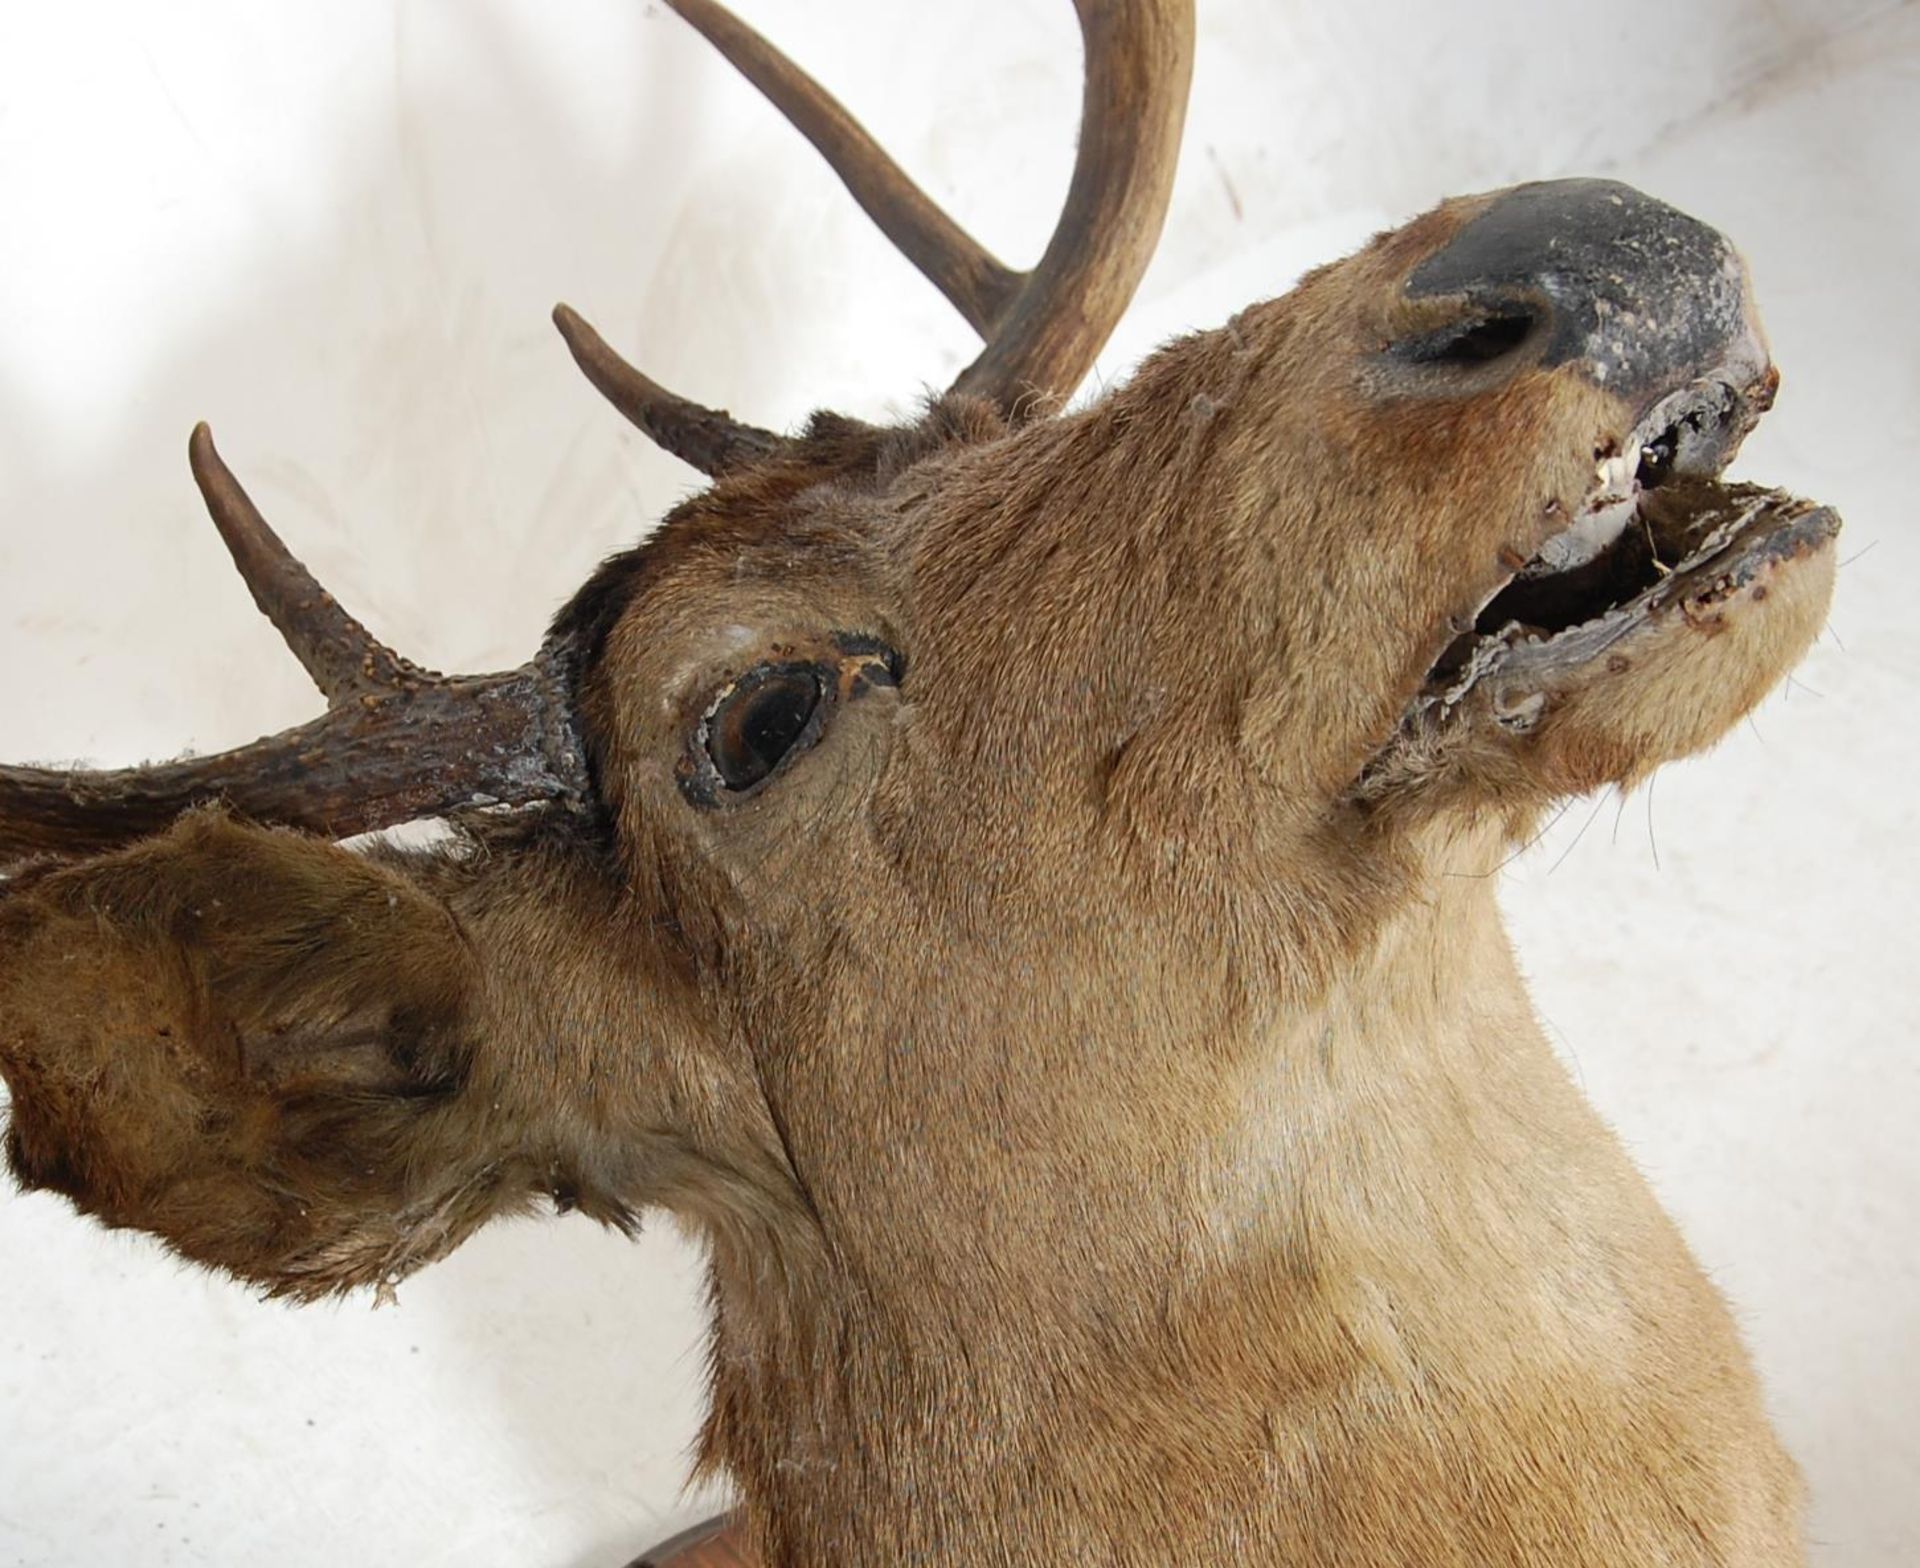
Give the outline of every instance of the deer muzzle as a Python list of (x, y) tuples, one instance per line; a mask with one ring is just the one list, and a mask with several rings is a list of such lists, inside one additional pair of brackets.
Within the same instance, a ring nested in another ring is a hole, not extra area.
[(1544, 337), (1538, 363), (1548, 367), (1569, 365), (1625, 401), (1644, 402), (1710, 373), (1736, 386), (1754, 385), (1768, 373), (1767, 351), (1751, 305), (1745, 267), (1728, 240), (1705, 224), (1618, 181), (1580, 179), (1525, 184), (1488, 198), (1488, 205), (1407, 279), (1408, 298), (1457, 297), (1488, 321)]
[[(1616, 413), (1593, 447), (1593, 474), (1585, 495), (1549, 505), (1561, 523), (1502, 579), (1489, 585), (1407, 709), (1406, 724), (1416, 730), (1463, 707), (1470, 694), (1485, 701), (1504, 727), (1525, 733), (1551, 713), (1558, 693), (1599, 673), (1617, 679), (1622, 697), (1656, 640), (1678, 628), (1716, 630), (1732, 615), (1759, 616), (1775, 579), (1826, 553), (1841, 524), (1833, 511), (1780, 491), (1725, 481), (1724, 471), (1775, 397), (1779, 385), (1754, 308), (1746, 270), (1729, 242), (1703, 223), (1615, 181), (1573, 180), (1526, 185), (1492, 195), (1405, 283), (1407, 298), (1459, 304), (1456, 325), (1396, 347), (1405, 361), (1459, 364), (1511, 354), (1528, 365), (1588, 383)], [(1749, 672), (1727, 668), (1715, 680), (1747, 690)], [(1761, 648), (1770, 663), (1795, 630)]]

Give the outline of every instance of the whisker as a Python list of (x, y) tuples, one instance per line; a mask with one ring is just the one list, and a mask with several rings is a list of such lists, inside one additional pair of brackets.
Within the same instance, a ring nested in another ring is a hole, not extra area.
[(1567, 859), (1577, 847), (1597, 817), (1606, 799), (1604, 793), (1595, 803), (1593, 810), (1572, 841), (1549, 869), (1548, 876), (1553, 875)]

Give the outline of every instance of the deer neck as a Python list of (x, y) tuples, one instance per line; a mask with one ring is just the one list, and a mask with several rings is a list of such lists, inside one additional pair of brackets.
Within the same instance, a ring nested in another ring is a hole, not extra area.
[[(1104, 1560), (1087, 1545), (1121, 1530), (1170, 1530), (1168, 1550), (1189, 1548), (1219, 1522), (1250, 1519), (1246, 1497), (1282, 1450), (1344, 1416), (1345, 1401), (1402, 1396), (1416, 1382), (1527, 1388), (1577, 1351), (1573, 1323), (1628, 1312), (1610, 1242), (1623, 1228), (1666, 1234), (1638, 1182), (1570, 1085), (1532, 1019), (1486, 877), (1436, 875), (1404, 903), (1315, 1007), (1291, 1009), (1249, 1001), (1223, 955), (1213, 995), (1158, 993), (1141, 969), (1104, 1006), (1149, 1038), (1177, 1034), (1171, 1049), (1085, 1058), (1066, 1048), (1030, 1066), (1049, 1097), (982, 1117), (976, 1104), (868, 1154), (879, 1178), (822, 1211), (849, 1238), (784, 1271), (785, 1290), (769, 1293), (767, 1258), (724, 1241), (716, 1249), (715, 1401), (706, 1459), (733, 1472), (764, 1514), (820, 1544), (872, 1538), (876, 1513), (897, 1533), (876, 1549), (948, 1560)], [(1082, 1119), (1071, 1102), (1098, 1086), (1122, 1112)], [(1048, 1499), (1052, 1557), (1035, 1557), (1034, 1498)]]

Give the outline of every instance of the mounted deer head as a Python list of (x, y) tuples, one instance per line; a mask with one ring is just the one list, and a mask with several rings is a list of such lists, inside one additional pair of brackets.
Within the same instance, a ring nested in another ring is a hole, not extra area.
[[(331, 704), (322, 720), (220, 757), (96, 775), (0, 767), (0, 1048), (15, 1176), (280, 1295), (386, 1287), (500, 1215), (549, 1201), (619, 1226), (664, 1205), (703, 1230), (713, 1257), (713, 1405), (702, 1456), (740, 1484), (751, 1543), (772, 1562), (1782, 1563), (1798, 1549), (1798, 1495), (1721, 1302), (1538, 1033), (1504, 940), (1490, 873), (1553, 804), (1710, 745), (1782, 677), (1822, 624), (1837, 520), (1825, 509), (1718, 477), (1776, 388), (1739, 259), (1715, 232), (1619, 184), (1559, 181), (1450, 202), (1215, 330), (1171, 344), (1091, 407), (1059, 414), (1138, 281), (1166, 210), (1194, 25), (1182, 0), (1078, 0), (1088, 62), (1081, 148), (1060, 229), (1031, 275), (1009, 273), (932, 206), (819, 88), (709, 0), (673, 2), (819, 145), (865, 208), (983, 334), (984, 352), (913, 424), (885, 430), (828, 415), (781, 437), (666, 393), (562, 307), (555, 318), (586, 374), (643, 430), (715, 481), (583, 586), (522, 670), (472, 678), (427, 673), (376, 641), (307, 576), (197, 429), (192, 471), (251, 591)], [(456, 830), (435, 852), (332, 840), (435, 814)]]

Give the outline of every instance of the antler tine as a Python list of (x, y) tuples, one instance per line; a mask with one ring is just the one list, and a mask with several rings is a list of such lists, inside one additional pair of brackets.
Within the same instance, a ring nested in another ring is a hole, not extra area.
[(983, 338), (990, 337), (1026, 283), (1026, 275), (1004, 265), (956, 224), (900, 168), (836, 99), (759, 34), (713, 0), (667, 0), (668, 5), (707, 39), (731, 63), (814, 145), (862, 208), (900, 252), (940, 290)]
[(1082, 120), (1076, 163), (1062, 214), (1041, 261), (979, 357), (955, 380), (953, 390), (986, 397), (1015, 413), (1032, 397), (1067, 396), (1086, 374), (1128, 305), (1155, 249), (1171, 195), (1191, 76), (1195, 32), (1193, 0), (1076, 0), (1085, 54)]
[(774, 455), (785, 443), (773, 432), (733, 419), (726, 411), (707, 408), (673, 393), (649, 378), (618, 355), (591, 325), (564, 303), (553, 308), (553, 320), (578, 365), (590, 381), (622, 414), (656, 444), (711, 477)]
[[(1085, 51), (1082, 126), (1076, 163), (1062, 215), (1039, 265), (1030, 274), (1011, 270), (987, 252), (926, 196), (831, 95), (715, 0), (667, 0), (809, 139), (896, 248), (941, 290), (986, 341), (983, 351), (953, 383), (953, 390), (990, 399), (1011, 416), (1069, 394), (1090, 368), (1134, 293), (1155, 248), (1170, 198), (1191, 75), (1194, 38), (1194, 0), (1075, 0)], [(780, 438), (669, 393), (619, 357), (574, 311), (560, 305), (553, 319), (591, 382), (651, 439), (711, 476), (769, 456), (783, 445)]]
[(334, 601), (272, 531), (220, 457), (204, 424), (193, 432), (189, 457), (208, 508), (253, 596), (330, 702), (322, 718), (224, 753), (140, 767), (102, 771), (0, 766), (0, 867), (34, 856), (97, 853), (152, 833), (192, 806), (220, 800), (256, 820), (342, 837), (478, 805), (518, 805), (555, 800), (574, 805), (589, 795), (584, 757), (572, 720), (567, 650), (551, 642), (529, 663), (506, 673), (450, 677), (423, 670), (380, 643)]
[(931, 202), (830, 95), (715, 0), (666, 0), (671, 7), (704, 35), (807, 136), (886, 235), (960, 310), (987, 342), (981, 354), (956, 380), (952, 390), (989, 398), (1011, 414), (1071, 392), (1093, 363), (1134, 293), (1155, 248), (1170, 198), (1191, 75), (1194, 40), (1193, 0), (1075, 0), (1085, 51), (1082, 123), (1076, 165), (1058, 225), (1038, 266), (1027, 274), (1005, 268)]
[(358, 693), (389, 691), (431, 676), (378, 641), (319, 584), (301, 562), (290, 553), (220, 457), (206, 423), (196, 425), (189, 440), (189, 465), (212, 519), (260, 611), (273, 624), (323, 695), (332, 701)]

